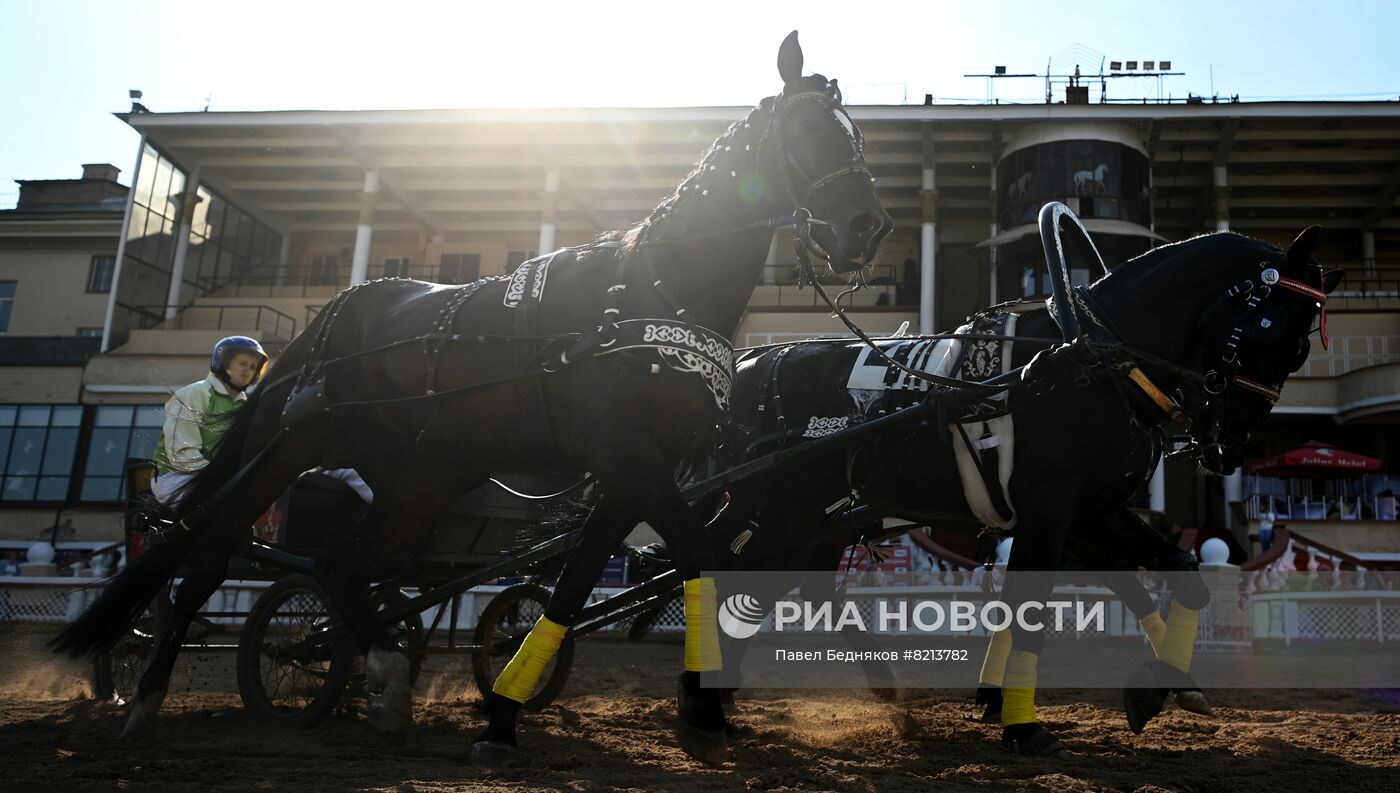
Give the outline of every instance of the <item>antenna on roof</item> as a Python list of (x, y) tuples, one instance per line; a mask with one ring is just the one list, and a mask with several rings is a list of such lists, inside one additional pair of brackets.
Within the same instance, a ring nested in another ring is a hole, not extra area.
[(206, 97), (206, 103), (202, 111), (203, 112), (209, 112), (210, 107), (212, 100), (212, 96), (213, 92), (212, 89)]

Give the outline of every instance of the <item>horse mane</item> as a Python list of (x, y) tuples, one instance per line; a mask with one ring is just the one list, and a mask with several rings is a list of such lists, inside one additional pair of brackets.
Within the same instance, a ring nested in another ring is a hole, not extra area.
[(1193, 258), (1186, 258), (1202, 245), (1219, 245), (1249, 247), (1262, 254), (1282, 252), (1276, 246), (1258, 239), (1233, 231), (1205, 233), (1183, 240), (1162, 245), (1147, 251), (1122, 263), (1094, 282), (1095, 291), (1107, 295), (1119, 288), (1130, 288), (1134, 282), (1164, 266), (1176, 266), (1178, 261), (1195, 262)]
[[(763, 99), (741, 119), (732, 123), (702, 154), (694, 166), (645, 218), (630, 226), (606, 232), (595, 238), (595, 242), (621, 242), (624, 251), (630, 250), (645, 237), (659, 230), (673, 217), (699, 210), (706, 202), (702, 201), (714, 185), (733, 179), (745, 178), (757, 169), (759, 151), (769, 127), (769, 115), (776, 111), (776, 97), (770, 96)], [(816, 74), (802, 78), (801, 91), (824, 90), (839, 98), (835, 84), (822, 75)], [(759, 184), (741, 186), (748, 199), (755, 201), (765, 201), (776, 186)]]

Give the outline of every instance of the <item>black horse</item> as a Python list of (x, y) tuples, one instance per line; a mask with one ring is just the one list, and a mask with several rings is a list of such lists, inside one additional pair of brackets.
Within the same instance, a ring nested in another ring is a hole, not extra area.
[[(1005, 466), (975, 459), (994, 433), (980, 420), (998, 410), (985, 393), (926, 395), (927, 385), (858, 342), (795, 343), (755, 352), (738, 363), (733, 416), (744, 432), (739, 459), (858, 425), (900, 408), (922, 403), (927, 421), (823, 452), (730, 488), (730, 502), (712, 526), (721, 537), (752, 531), (755, 558), (794, 553), (792, 538), (830, 531), (829, 506), (850, 493), (877, 513), (900, 516), (923, 524), (973, 529), (1014, 517), (1013, 571), (1053, 571), (1068, 550), (1106, 571), (1142, 566), (1163, 570), (1193, 570), (1191, 556), (1180, 553), (1124, 506), (1154, 471), (1169, 438), (1181, 436), (1184, 416), (1206, 472), (1223, 476), (1241, 465), (1244, 447), (1264, 423), (1286, 378), (1307, 360), (1311, 324), (1340, 277), (1310, 263), (1318, 229), (1301, 233), (1286, 252), (1234, 233), (1211, 234), (1156, 249), (1128, 262), (1073, 297), (1098, 344), (1056, 345), (1056, 318), (1043, 309), (1019, 314), (1009, 366), (1031, 364), (1000, 409), (1014, 419), (1014, 447), (1004, 425), (999, 440)], [(995, 688), (1004, 685), (1003, 744), (1024, 754), (1054, 754), (1064, 747), (1034, 719), (1034, 666), (1045, 635), (1018, 630), (990, 651), (982, 680)], [(1204, 585), (1176, 594), (1172, 612), (1153, 644), (1177, 672), (1163, 688), (1190, 689), (1189, 662), (1197, 613), (1209, 599)], [(877, 341), (887, 354), (914, 369), (935, 353), (914, 338)], [(999, 373), (986, 362), (1004, 351), (1003, 340), (967, 341), (969, 362), (987, 379)], [(816, 570), (829, 569), (850, 535), (838, 530), (809, 556)], [(1010, 603), (1047, 600), (1051, 579), (1042, 576), (1003, 595)], [(1128, 579), (1110, 574), (1140, 617), (1156, 613)], [(1153, 688), (1145, 702), (1129, 702), (1136, 730), (1166, 694)], [(969, 475), (986, 481), (985, 497), (969, 498), (959, 486), (959, 455)], [(972, 421), (988, 429), (969, 435), (948, 425)]]
[(839, 273), (868, 265), (893, 224), (877, 200), (859, 131), (845, 112), (834, 80), (801, 74), (803, 58), (794, 31), (778, 51), (783, 92), (764, 101), (711, 145), (696, 168), (644, 221), (584, 246), (566, 249), (522, 265), (514, 274), (451, 287), (403, 279), (378, 280), (344, 291), (288, 346), (175, 510), (169, 543), (154, 548), (110, 582), (101, 597), (54, 641), (57, 649), (76, 654), (106, 649), (132, 624), (156, 591), (185, 565), (172, 619), (139, 685), (125, 732), (149, 725), (158, 709), (189, 620), (222, 580), (230, 558), (256, 518), (300, 473), (315, 466), (356, 468), (377, 494), (372, 508), (343, 546), (317, 560), (315, 574), (367, 657), (371, 723), (394, 736), (412, 723), (408, 661), (368, 604), (368, 582), (382, 549), (422, 532), (462, 494), (482, 484), (491, 472), (589, 471), (603, 492), (565, 566), (548, 610), (497, 683), (490, 728), (473, 747), (473, 758), (496, 763), (514, 752), (516, 713), (623, 536), (642, 519), (666, 536), (684, 573), (693, 628), (688, 634), (679, 713), (682, 745), (698, 758), (715, 759), (723, 752), (723, 717), (715, 691), (699, 689), (698, 675), (717, 660), (713, 584), (699, 572), (714, 567), (703, 530), (671, 478), (676, 461), (711, 443), (732, 384), (732, 337), (759, 276), (776, 226), (795, 222), (800, 255), (817, 254)]

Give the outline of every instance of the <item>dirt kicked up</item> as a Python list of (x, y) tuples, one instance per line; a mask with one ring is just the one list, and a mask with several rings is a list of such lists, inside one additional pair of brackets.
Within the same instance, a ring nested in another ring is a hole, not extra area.
[(1129, 733), (1115, 691), (1041, 691), (1041, 719), (1077, 754), (1061, 761), (1029, 760), (1004, 754), (996, 745), (997, 729), (977, 722), (969, 691), (905, 690), (899, 702), (883, 703), (866, 691), (741, 691), (731, 762), (720, 768), (701, 766), (678, 750), (673, 734), (675, 675), (680, 665), (681, 645), (661, 637), (636, 645), (605, 637), (580, 641), (573, 676), (556, 706), (521, 720), (522, 764), (495, 771), (473, 768), (466, 762), (468, 743), (486, 724), (462, 659), (432, 658), (416, 690), (416, 725), (407, 746), (393, 747), (380, 742), (353, 703), (316, 730), (272, 731), (245, 714), (235, 689), (231, 655), (184, 654), (154, 734), (118, 742), (124, 715), (116, 705), (91, 699), (84, 666), (56, 660), (41, 649), (51, 632), (0, 624), (0, 790), (29, 791), (363, 791), (728, 791), (1144, 791), (1400, 791), (1400, 691), (1207, 691), (1217, 714), (1209, 719), (1170, 708), (1139, 737)]

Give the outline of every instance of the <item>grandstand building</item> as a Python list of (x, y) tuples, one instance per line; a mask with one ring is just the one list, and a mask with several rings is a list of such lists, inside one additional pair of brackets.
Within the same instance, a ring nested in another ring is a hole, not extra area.
[[(10, 487), (33, 474), (8, 458), (0, 525), (18, 527), (15, 511), (39, 517), (61, 507), (85, 514), (110, 514), (120, 489), (104, 473), (102, 451), (124, 431), (124, 453), (140, 453), (150, 412), (177, 387), (201, 376), (212, 341), (231, 332), (256, 336), (276, 352), (340, 289), (364, 279), (400, 275), (453, 284), (507, 271), (539, 252), (582, 242), (643, 217), (688, 171), (704, 148), (748, 108), (726, 107), (635, 109), (226, 112), (152, 113), (139, 106), (119, 116), (141, 136), (124, 205), (111, 222), (112, 281), (100, 314), (60, 333), (101, 333), (101, 348), (81, 368), (81, 382), (44, 398), (12, 387), (28, 370), (6, 368), (6, 400), (80, 414), (65, 486)], [(1037, 105), (852, 106), (882, 198), (898, 224), (869, 275), (870, 288), (847, 299), (852, 318), (870, 333), (890, 333), (906, 321), (927, 332), (951, 328), (981, 305), (1042, 297), (1049, 291), (1034, 216), (1045, 201), (1064, 201), (1077, 211), (1111, 267), (1158, 244), (1228, 228), (1284, 247), (1303, 227), (1322, 225), (1320, 261), (1348, 275), (1328, 306), (1331, 350), (1316, 345), (1304, 369), (1289, 382), (1266, 435), (1249, 452), (1255, 461), (1316, 438), (1384, 459), (1400, 444), (1400, 169), (1400, 102), (1089, 104), (1072, 95), (1071, 101)], [(798, 289), (789, 244), (779, 240), (735, 341), (738, 346), (844, 333), (809, 289)], [(1226, 503), (1241, 502), (1250, 514), (1251, 476), (1208, 481), (1184, 464), (1166, 466), (1143, 499), (1181, 526), (1225, 526), (1234, 520)], [(16, 319), (37, 299), (55, 317), (67, 297), (37, 295), (26, 280), (53, 275), (23, 272), (12, 261), (25, 247), (23, 208), (0, 215), (0, 313), (10, 278)], [(10, 334), (59, 333), (15, 326)]]

